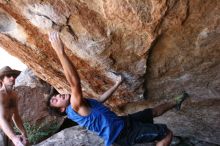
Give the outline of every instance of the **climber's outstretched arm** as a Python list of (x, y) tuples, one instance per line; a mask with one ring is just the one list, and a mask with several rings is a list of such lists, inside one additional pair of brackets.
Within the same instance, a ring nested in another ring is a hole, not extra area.
[[(79, 76), (77, 70), (74, 65), (69, 58), (66, 53), (65, 53), (63, 44), (59, 36), (59, 33), (55, 31), (53, 31), (49, 33), (49, 39), (52, 45), (52, 46), (56, 53), (63, 67), (65, 76), (70, 85), (71, 89), (71, 96), (70, 101), (71, 105), (76, 112), (77, 112), (85, 105), (84, 101), (82, 94), (82, 90)], [(88, 112), (84, 112), (82, 113), (86, 113)], [(87, 109), (85, 108), (84, 108), (82, 109)]]
[(111, 98), (111, 96), (116, 90), (123, 81), (123, 77), (120, 75), (117, 81), (114, 86), (113, 86), (109, 89), (103, 94), (98, 98), (98, 101), (104, 103), (110, 96)]

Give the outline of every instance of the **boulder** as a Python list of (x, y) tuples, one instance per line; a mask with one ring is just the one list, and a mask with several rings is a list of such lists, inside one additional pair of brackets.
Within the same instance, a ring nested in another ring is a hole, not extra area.
[(15, 89), (19, 97), (18, 108), (19, 108), (19, 112), (24, 122), (26, 122), (32, 125), (38, 124), (36, 125), (46, 124), (53, 121), (58, 121), (59, 124), (59, 118), (57, 118), (49, 115), (46, 105), (47, 97), (49, 95), (50, 89), (50, 85), (42, 80), (36, 76), (34, 74), (30, 69), (27, 69), (21, 72), (21, 73), (16, 79)]
[(113, 73), (121, 73), (125, 76), (125, 80), (114, 95), (106, 104), (116, 112), (121, 115), (137, 111), (150, 106), (152, 107), (167, 100), (172, 100), (173, 96), (185, 89), (191, 96), (184, 105), (183, 110), (179, 113), (172, 111), (163, 116), (158, 122), (165, 122), (178, 135), (195, 137), (213, 143), (220, 144), (219, 123), (219, 112), (220, 88), (220, 76), (219, 72), (220, 68), (220, 27), (219, 22), (220, 0), (140, 0), (136, 1), (128, 0), (127, 1), (121, 0), (82, 0), (78, 1), (74, 0), (2, 0), (0, 3), (0, 46), (12, 55), (17, 57), (29, 67), (38, 77), (52, 85), (62, 93), (70, 93), (70, 87), (66, 80), (60, 63), (48, 40), (47, 32), (50, 30), (56, 30), (60, 32), (61, 39), (64, 43), (66, 52), (70, 59), (75, 65), (81, 78), (83, 93), (85, 97), (97, 98), (113, 85), (116, 81), (118, 76)]
[(42, 142), (33, 146), (93, 146), (103, 146), (104, 144), (103, 140), (93, 133), (82, 128), (78, 126), (74, 126), (74, 127), (69, 128), (62, 131), (56, 134)]

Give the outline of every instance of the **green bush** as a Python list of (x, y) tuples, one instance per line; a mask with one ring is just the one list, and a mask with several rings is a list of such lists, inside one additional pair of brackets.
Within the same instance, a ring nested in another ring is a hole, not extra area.
[[(30, 143), (31, 144), (35, 144), (47, 138), (57, 131), (58, 127), (59, 129), (59, 124), (55, 122), (56, 123), (50, 123), (44, 124), (44, 123), (40, 125), (30, 125), (30, 123), (29, 122), (25, 122), (24, 125), (25, 128), (27, 133), (28, 139)], [(18, 130), (15, 126), (15, 131), (18, 132)]]

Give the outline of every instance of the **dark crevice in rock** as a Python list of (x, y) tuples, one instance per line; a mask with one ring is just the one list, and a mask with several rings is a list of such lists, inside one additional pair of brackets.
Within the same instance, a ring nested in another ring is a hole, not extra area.
[(50, 20), (55, 24), (57, 23), (55, 22), (49, 17), (45, 15), (41, 14), (37, 12), (34, 12), (29, 9), (28, 11), (30, 14), (40, 16), (46, 18)]
[(186, 15), (184, 19), (183, 19), (181, 23), (183, 26), (189, 16), (190, 5), (189, 4), (189, 0), (187, 0), (186, 5), (187, 9), (186, 10), (186, 14), (184, 15)]
[(78, 37), (75, 33), (70, 25), (66, 25), (66, 28), (68, 32), (72, 35), (75, 41), (78, 41)]
[(147, 82), (147, 77), (150, 72), (149, 71), (151, 66), (152, 68), (151, 64), (151, 60), (153, 49), (156, 45), (159, 40), (162, 36), (162, 34), (158, 36), (152, 43), (150, 47), (150, 50), (149, 48), (147, 55), (148, 53), (148, 57), (146, 61), (146, 67), (147, 65), (144, 77), (145, 79), (143, 84), (144, 90), (144, 91), (143, 95), (144, 99), (148, 99), (147, 83), (148, 81)]

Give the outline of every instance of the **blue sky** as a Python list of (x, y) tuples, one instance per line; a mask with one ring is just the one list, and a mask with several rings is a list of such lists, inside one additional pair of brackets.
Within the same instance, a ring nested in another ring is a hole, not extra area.
[(5, 66), (9, 66), (13, 69), (16, 69), (21, 71), (27, 68), (27, 66), (20, 61), (20, 60), (13, 56), (12, 56), (5, 51), (5, 50), (0, 47), (0, 68), (4, 67)]

